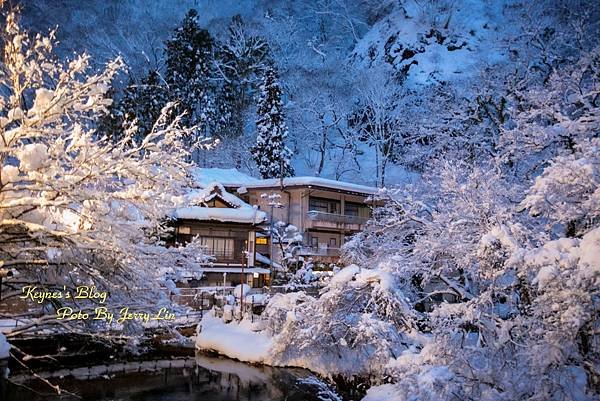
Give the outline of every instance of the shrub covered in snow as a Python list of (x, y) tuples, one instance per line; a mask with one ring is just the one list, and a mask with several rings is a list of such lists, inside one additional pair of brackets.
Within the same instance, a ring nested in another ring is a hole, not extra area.
[[(377, 361), (386, 362), (389, 358), (399, 355), (411, 341), (409, 339), (416, 326), (413, 313), (395, 286), (394, 280), (391, 274), (382, 270), (361, 269), (354, 265), (341, 270), (331, 281), (319, 298), (300, 297), (290, 294), (284, 296), (279, 299), (273, 298), (265, 311), (270, 328), (274, 335), (273, 358), (275, 363), (309, 367), (325, 375), (345, 374), (350, 375), (358, 374), (367, 375), (381, 369), (377, 365)], [(284, 299), (286, 308), (280, 307)]]

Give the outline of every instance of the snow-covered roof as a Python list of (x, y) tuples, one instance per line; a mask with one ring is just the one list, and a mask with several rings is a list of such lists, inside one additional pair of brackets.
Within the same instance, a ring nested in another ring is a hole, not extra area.
[[(172, 212), (171, 217), (178, 219), (183, 219), (251, 224), (259, 224), (266, 221), (266, 213), (258, 210), (229, 192), (227, 192), (222, 184), (218, 182), (210, 182), (199, 190), (193, 190), (185, 195), (182, 207), (177, 208)], [(219, 198), (229, 206), (228, 208), (218, 207), (209, 207), (205, 205), (215, 198)]]
[(232, 207), (237, 208), (252, 208), (250, 205), (244, 202), (239, 198), (234, 195), (227, 192), (221, 183), (217, 182), (211, 182), (202, 189), (198, 190), (193, 190), (186, 195), (189, 206), (200, 206), (216, 198), (219, 198)]
[[(280, 186), (280, 179), (276, 178), (270, 179), (257, 179), (241, 172), (236, 169), (206, 168), (196, 168), (193, 173), (194, 178), (200, 187), (207, 187), (215, 182), (219, 182), (225, 187), (234, 187), (247, 189), (256, 188), (271, 188)], [(318, 177), (306, 176), (284, 178), (283, 183), (285, 187), (298, 186), (318, 187), (345, 191), (371, 195), (378, 194), (378, 188), (357, 184)]]
[(205, 187), (214, 182), (218, 182), (227, 187), (237, 187), (256, 181), (260, 181), (260, 180), (243, 173), (236, 169), (232, 168), (228, 169), (216, 168), (197, 168), (192, 171), (192, 175), (194, 179), (200, 187)]
[(259, 224), (265, 222), (267, 218), (265, 213), (251, 207), (247, 208), (216, 208), (196, 206), (177, 208), (171, 216), (177, 219), (184, 219), (210, 221), (227, 222), (253, 224)]
[[(301, 186), (326, 188), (371, 195), (375, 195), (379, 192), (378, 188), (357, 184), (317, 177), (305, 176), (301, 176), (295, 177), (284, 178), (283, 183), (283, 187)], [(259, 180), (243, 185), (247, 188), (267, 188), (278, 187), (280, 184), (280, 179), (276, 178), (268, 179)]]
[(206, 267), (208, 268), (203, 268), (198, 271), (209, 273), (209, 272), (218, 273), (242, 273), (242, 270), (246, 275), (246, 273), (250, 274), (254, 273), (263, 274), (268, 274), (271, 272), (267, 269), (258, 267), (246, 267), (242, 269), (241, 267)]

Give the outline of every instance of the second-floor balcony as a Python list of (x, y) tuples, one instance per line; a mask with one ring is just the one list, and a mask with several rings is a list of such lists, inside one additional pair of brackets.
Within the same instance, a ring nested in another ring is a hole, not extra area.
[(363, 225), (367, 222), (369, 218), (365, 217), (349, 215), (344, 215), (332, 213), (328, 213), (317, 211), (307, 211), (307, 219), (311, 222), (313, 226), (351, 230), (361, 230)]
[(212, 263), (221, 264), (242, 264), (247, 262), (247, 255), (243, 252), (238, 252), (236, 253), (232, 250), (221, 250), (209, 249), (204, 252), (211, 260)]
[(302, 246), (298, 251), (298, 255), (303, 256), (322, 256), (339, 257), (341, 253), (340, 248), (336, 248), (325, 246), (318, 247), (312, 246)]

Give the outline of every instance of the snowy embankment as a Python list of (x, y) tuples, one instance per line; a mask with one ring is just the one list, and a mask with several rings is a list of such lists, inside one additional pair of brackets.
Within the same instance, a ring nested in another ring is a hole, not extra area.
[[(204, 316), (199, 325), (196, 340), (196, 349), (216, 352), (221, 355), (247, 363), (267, 365), (277, 367), (300, 368), (307, 369), (323, 377), (327, 377), (331, 374), (317, 362), (307, 358), (297, 358), (283, 362), (276, 360), (273, 355), (273, 337), (264, 330), (254, 331), (255, 325), (245, 319), (238, 323), (234, 322), (227, 323), (210, 313)], [(320, 383), (317, 379), (313, 384)]]
[[(197, 328), (196, 349), (213, 351), (244, 362), (267, 364), (273, 366), (305, 368), (324, 377), (343, 376), (367, 376), (372, 370), (372, 360), (380, 343), (370, 341), (375, 339), (373, 333), (387, 330), (388, 326), (371, 317), (370, 313), (377, 314), (374, 310), (367, 313), (360, 305), (369, 304), (372, 290), (386, 310), (395, 310), (387, 297), (393, 290), (392, 279), (389, 273), (381, 270), (363, 269), (356, 265), (350, 265), (334, 275), (319, 299), (314, 298), (301, 291), (284, 294), (277, 294), (270, 299), (259, 325), (246, 321), (227, 323), (211, 314), (206, 315)], [(327, 311), (348, 296), (355, 300), (352, 304), (352, 311), (347, 310), (340, 316), (326, 316)], [(313, 347), (304, 347), (303, 343), (321, 338), (325, 341)], [(392, 347), (397, 354), (406, 347), (396, 350), (397, 344), (385, 343), (385, 353)], [(339, 327), (351, 327), (356, 326), (359, 334), (346, 329), (335, 331)], [(311, 327), (302, 331), (309, 339), (296, 334), (299, 327)], [(323, 326), (319, 322), (333, 322), (334, 329)], [(322, 304), (318, 312), (312, 313), (315, 304)], [(365, 344), (355, 340), (359, 336), (367, 339)], [(335, 324), (340, 319), (347, 325)], [(394, 340), (401, 340), (398, 335), (394, 333)]]
[(221, 319), (216, 317), (211, 313), (204, 316), (198, 327), (198, 332), (196, 338), (196, 345), (197, 349), (214, 351), (226, 356), (232, 358), (245, 362), (269, 364), (269, 351), (273, 340), (266, 333), (253, 331), (253, 324), (243, 319), (240, 323), (226, 323)]

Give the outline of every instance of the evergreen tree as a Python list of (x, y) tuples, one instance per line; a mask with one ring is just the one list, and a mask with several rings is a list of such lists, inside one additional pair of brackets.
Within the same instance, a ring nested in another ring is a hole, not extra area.
[(290, 161), (292, 153), (285, 145), (285, 140), (287, 137), (287, 129), (284, 118), (282, 99), (282, 92), (278, 80), (278, 76), (276, 70), (272, 67), (268, 67), (265, 73), (264, 80), (260, 88), (260, 96), (257, 111), (257, 118), (256, 122), (257, 132), (257, 137), (256, 144), (251, 148), (252, 155), (259, 169), (260, 174), (264, 178), (288, 177), (294, 174)]
[(122, 138), (124, 130), (134, 122), (137, 128), (136, 140), (141, 140), (152, 131), (154, 125), (161, 114), (162, 109), (166, 106), (169, 97), (165, 85), (163, 84), (159, 72), (152, 70), (138, 84), (131, 75), (127, 85), (123, 90), (122, 98), (115, 100), (115, 91), (113, 87), (110, 95), (113, 99), (113, 102), (109, 109), (108, 113), (99, 123), (99, 132), (116, 141)]
[(169, 94), (158, 71), (152, 69), (136, 88), (134, 86), (132, 95), (127, 96), (127, 92), (124, 100), (127, 110), (135, 110), (135, 115), (131, 115), (125, 114), (125, 121), (130, 122), (135, 118), (137, 121), (139, 135), (143, 138), (151, 132), (155, 123), (161, 116), (162, 110), (169, 101)]
[(122, 119), (120, 106), (120, 102), (117, 97), (118, 91), (113, 82), (110, 87), (105, 96), (106, 98), (111, 100), (111, 104), (107, 108), (107, 113), (101, 116), (98, 121), (97, 133), (102, 137), (110, 138), (114, 142), (116, 142), (122, 138)]
[(218, 107), (220, 118), (217, 134), (221, 138), (242, 136), (244, 129), (244, 115), (252, 104), (264, 73), (270, 61), (270, 51), (267, 43), (262, 37), (250, 35), (240, 15), (235, 15), (228, 28), (228, 40), (220, 45), (216, 65), (216, 74), (223, 82), (219, 92)]
[(197, 12), (192, 9), (186, 15), (180, 27), (176, 29), (171, 39), (166, 41), (166, 78), (172, 100), (178, 101), (179, 106), (177, 112), (187, 114), (184, 120), (185, 124), (198, 126), (202, 135), (210, 132), (216, 123), (215, 86), (211, 81), (213, 61), (213, 40), (209, 32), (199, 27)]

